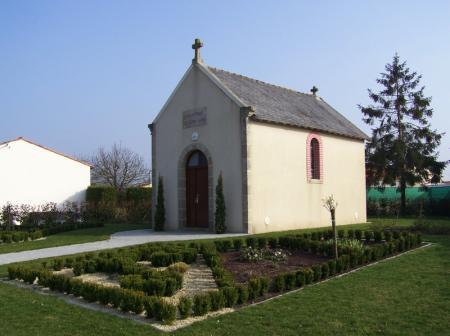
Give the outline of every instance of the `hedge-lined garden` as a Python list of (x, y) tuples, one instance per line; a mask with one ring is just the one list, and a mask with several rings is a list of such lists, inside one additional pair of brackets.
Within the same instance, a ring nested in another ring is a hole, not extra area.
[(220, 307), (245, 304), (261, 300), (273, 295), (305, 286), (351, 270), (416, 247), (421, 244), (421, 235), (416, 233), (390, 231), (378, 232), (355, 230), (349, 230), (345, 232), (340, 231), (341, 239), (353, 239), (357, 237), (365, 244), (354, 247), (350, 244), (339, 244), (339, 257), (310, 267), (300, 267), (297, 271), (282, 273), (272, 278), (264, 277), (254, 277), (244, 284), (236, 284), (232, 276), (222, 263), (221, 253), (231, 250), (242, 250), (244, 245), (259, 250), (261, 255), (263, 249), (272, 248), (280, 248), (289, 251), (297, 250), (329, 257), (333, 257), (333, 247), (327, 239), (330, 235), (329, 231), (308, 233), (302, 235), (284, 236), (277, 238), (269, 238), (265, 237), (216, 241), (214, 245), (203, 248), (203, 254), (207, 263), (212, 269), (216, 282), (221, 290), (213, 297), (202, 295), (194, 298), (194, 303), (200, 304), (202, 309), (197, 309), (197, 314), (205, 314), (209, 311), (217, 310), (217, 301)]
[[(90, 302), (97, 302), (110, 305), (124, 312), (143, 313), (147, 316), (171, 325), (177, 318), (183, 319), (192, 316), (202, 316), (210, 312), (224, 308), (244, 305), (314, 283), (416, 247), (421, 244), (421, 236), (417, 233), (393, 231), (375, 231), (348, 230), (339, 232), (338, 259), (333, 258), (333, 248), (329, 240), (330, 232), (326, 231), (276, 237), (254, 237), (217, 240), (213, 242), (199, 243), (153, 243), (105, 252), (84, 254), (74, 257), (56, 258), (50, 263), (44, 262), (40, 268), (32, 268), (13, 266), (8, 269), (10, 279), (21, 279), (28, 283), (36, 283), (50, 289), (80, 297)], [(267, 276), (252, 277), (245, 283), (236, 282), (232, 274), (224, 265), (222, 255), (231, 251), (239, 251), (243, 257), (242, 262), (257, 263), (259, 253), (275, 262), (283, 262), (289, 253), (304, 253), (319, 256), (327, 260), (307, 267), (300, 266), (294, 271), (281, 273), (271, 277)], [(180, 298), (176, 304), (165, 299), (175, 294), (182, 286), (183, 276), (188, 264), (196, 261), (198, 254), (202, 254), (211, 270), (219, 290), (198, 293), (190, 297), (186, 296)], [(65, 267), (72, 268), (75, 275), (94, 272), (115, 273), (119, 274), (120, 287), (109, 287), (54, 273)], [(151, 261), (153, 268), (144, 265), (139, 261)], [(154, 266), (167, 268), (158, 269)]]

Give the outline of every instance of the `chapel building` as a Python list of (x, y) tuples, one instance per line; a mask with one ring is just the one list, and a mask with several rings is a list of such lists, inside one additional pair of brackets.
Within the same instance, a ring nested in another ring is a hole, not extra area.
[(194, 44), (195, 56), (192, 63), (159, 113), (150, 125), (152, 146), (153, 212), (156, 204), (158, 177), (163, 178), (167, 230), (196, 229), (214, 231), (215, 189), (220, 173), (223, 178), (226, 209), (226, 223), (228, 232), (256, 233), (326, 226), (330, 226), (330, 214), (323, 206), (322, 200), (332, 194), (337, 201), (336, 220), (338, 225), (366, 222), (365, 145), (366, 135), (342, 115), (318, 96), (315, 86), (311, 94), (299, 92), (208, 66), (200, 58), (201, 41), (197, 39)]

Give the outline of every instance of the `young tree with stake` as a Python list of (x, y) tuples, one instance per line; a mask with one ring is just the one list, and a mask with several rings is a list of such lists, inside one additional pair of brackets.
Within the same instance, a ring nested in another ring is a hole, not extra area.
[(333, 238), (333, 242), (334, 256), (336, 260), (338, 258), (337, 239), (336, 227), (335, 216), (335, 212), (338, 205), (337, 201), (335, 201), (333, 195), (332, 195), (327, 198), (323, 200), (323, 206), (330, 212), (332, 225)]

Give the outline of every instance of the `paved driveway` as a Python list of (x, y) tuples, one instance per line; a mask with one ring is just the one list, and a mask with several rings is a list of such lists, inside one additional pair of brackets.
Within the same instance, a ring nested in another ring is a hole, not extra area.
[(242, 236), (246, 234), (221, 234), (221, 235), (209, 233), (189, 232), (155, 232), (152, 230), (134, 230), (132, 231), (125, 231), (112, 234), (110, 239), (101, 241), (79, 244), (70, 245), (19, 252), (12, 253), (0, 254), (0, 265), (37, 259), (67, 255), (78, 253), (102, 250), (146, 243), (149, 242), (176, 241), (199, 239), (206, 239), (232, 237)]

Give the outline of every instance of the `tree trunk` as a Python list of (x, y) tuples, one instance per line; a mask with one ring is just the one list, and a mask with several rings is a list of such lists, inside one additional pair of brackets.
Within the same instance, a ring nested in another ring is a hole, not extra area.
[(336, 260), (338, 257), (337, 240), (337, 236), (335, 218), (335, 210), (333, 209), (329, 212), (331, 212), (332, 228), (333, 232), (333, 242), (334, 254)]
[(400, 191), (401, 195), (400, 204), (400, 214), (402, 217), (405, 216), (406, 208), (406, 183), (404, 179), (402, 178), (401, 177), (400, 186)]

